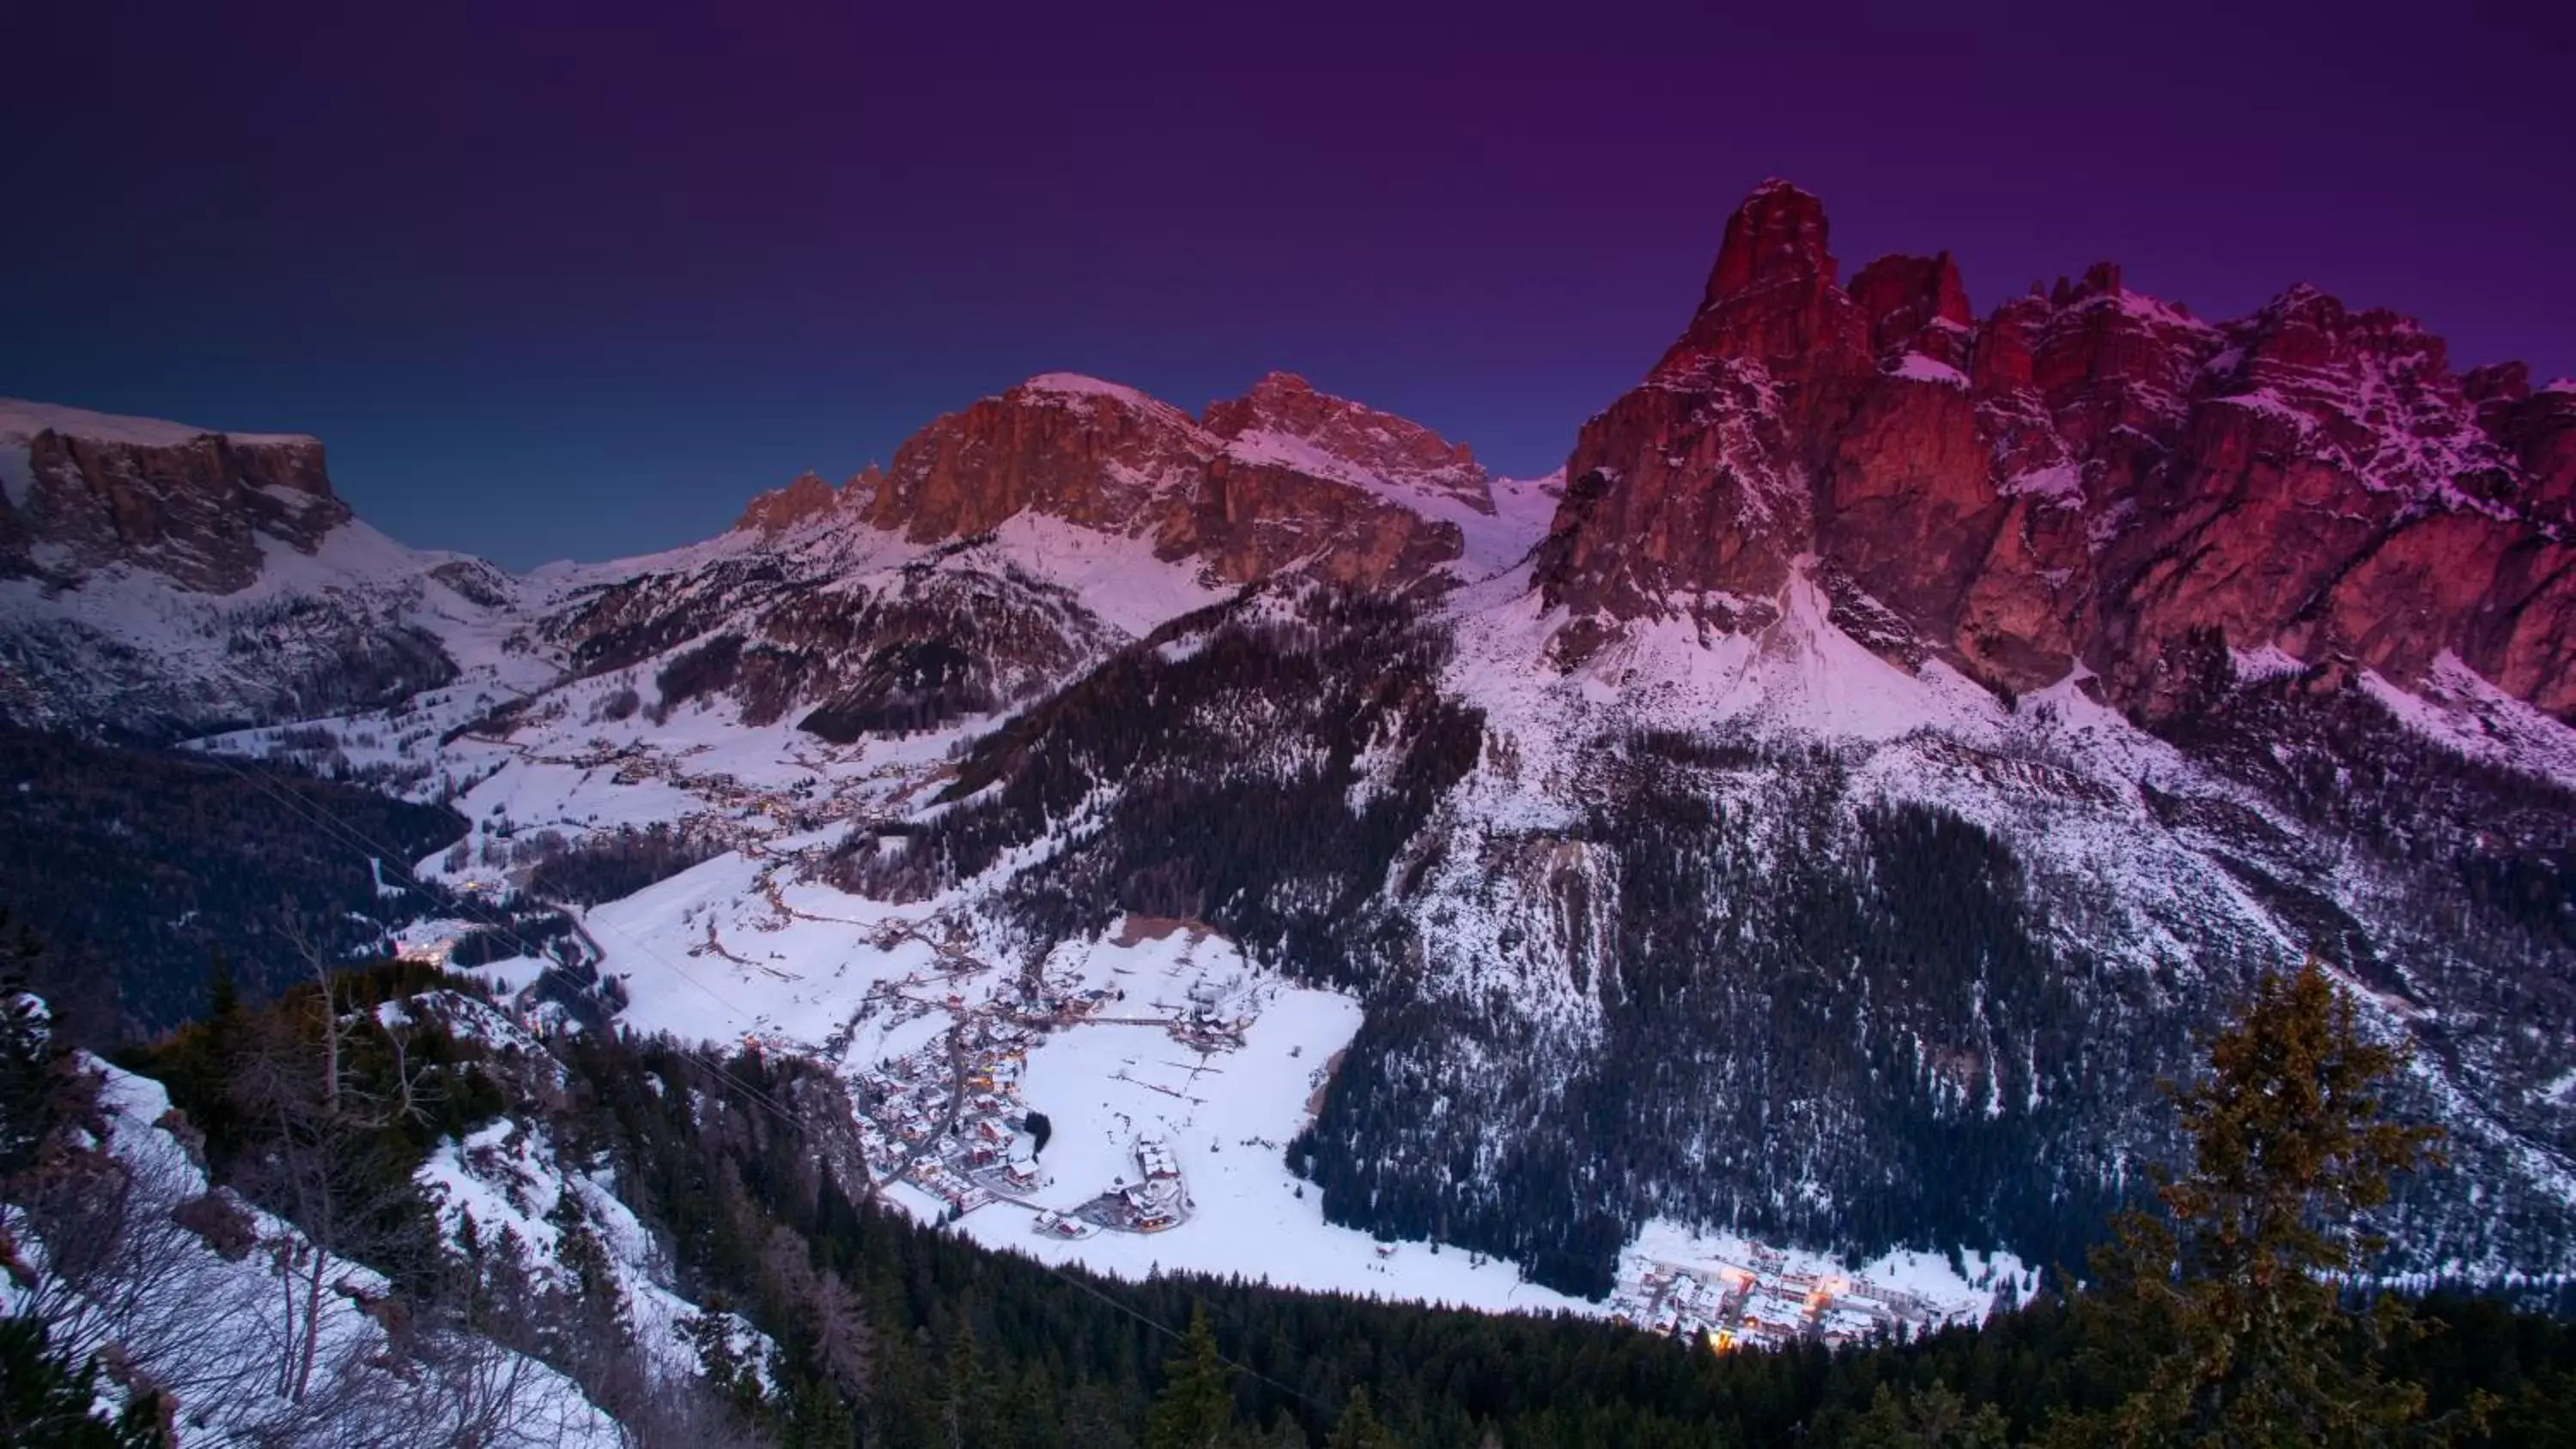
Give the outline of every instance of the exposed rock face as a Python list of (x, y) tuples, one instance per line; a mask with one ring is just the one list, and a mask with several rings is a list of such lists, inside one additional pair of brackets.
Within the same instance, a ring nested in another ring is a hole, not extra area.
[(2175, 646), (2194, 639), (2416, 680), (2447, 650), (2513, 694), (2565, 716), (2576, 710), (2576, 554), (2564, 540), (2576, 505), (2576, 390), (2534, 389), (2516, 366), (2452, 373), (2441, 342), (2394, 312), (2352, 310), (2311, 288), (2294, 288), (2251, 317), (2215, 326), (2128, 290), (2109, 263), (1975, 320), (1949, 256), (1876, 261), (1841, 287), (1821, 205), (1796, 187), (1767, 182), (1731, 218), (1698, 315), (1642, 384), (1584, 426), (1536, 582), (1576, 614), (1557, 647), (1576, 657), (1642, 616), (1687, 616), (1706, 628), (1762, 628), (1799, 561), (1810, 558), (1840, 611), (1901, 626), (1869, 635), (1892, 659), (1937, 656), (1996, 686), (2028, 689), (2089, 667), (2118, 701), (2155, 713), (2174, 706), (2186, 684)]
[[(1433, 516), (1442, 505), (1493, 511), (1484, 473), (1469, 453), (1417, 425), (1318, 393), (1301, 380), (1275, 373), (1244, 398), (1211, 406), (1206, 423), (1130, 388), (1066, 374), (1051, 373), (940, 419), (910, 439), (856, 507), (866, 522), (922, 542), (979, 535), (1024, 512), (1145, 539), (1165, 558), (1199, 557), (1227, 582), (1248, 582), (1291, 567), (1339, 583), (1371, 588), (1406, 587), (1459, 557), (1463, 541), (1456, 525)], [(811, 488), (798, 508), (820, 506)]]
[(786, 486), (756, 495), (734, 525), (735, 530), (771, 537), (866, 508), (883, 477), (882, 470), (872, 465), (836, 489), (809, 470)]
[(0, 572), (0, 576), (39, 576), (62, 581), (121, 561), (162, 575), (183, 588), (212, 595), (239, 591), (259, 576), (264, 538), (310, 555), (329, 531), (352, 517), (327, 480), (321, 443), (309, 437), (230, 435), (0, 399)]
[(1209, 405), (1200, 421), (1205, 430), (1228, 441), (1230, 453), (1243, 461), (1269, 459), (1291, 469), (1365, 482), (1376, 480), (1450, 498), (1488, 516), (1495, 511), (1487, 475), (1467, 444), (1453, 444), (1417, 423), (1319, 392), (1296, 374), (1275, 372), (1264, 377), (1244, 398)]
[(0, 721), (146, 742), (387, 702), (456, 678), (450, 638), (479, 633), (513, 606), (514, 580), (478, 560), (406, 549), (359, 523), (329, 485), (321, 443), (307, 437), (242, 435), (35, 403), (0, 401)]

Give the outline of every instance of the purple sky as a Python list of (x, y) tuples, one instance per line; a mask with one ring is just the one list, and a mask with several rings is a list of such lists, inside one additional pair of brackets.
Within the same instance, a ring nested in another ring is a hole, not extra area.
[(326, 438), (341, 491), (397, 537), (523, 564), (671, 546), (722, 528), (749, 494), (808, 467), (841, 478), (934, 416), (1044, 369), (1100, 373), (1196, 408), (1278, 366), (1468, 439), (1500, 471), (1535, 474), (1560, 463), (1578, 423), (1638, 377), (1688, 318), (1728, 211), (1763, 176), (1782, 174), (1824, 195), (1847, 272), (1882, 252), (1953, 250), (1980, 312), (2031, 282), (2116, 257), (2133, 288), (2233, 316), (2297, 279), (2425, 318), (2463, 363), (2521, 356), (2541, 375), (2576, 372), (2576, 28), (2561, 4), (2433, 6), (1787, 7), (1552, 5), (1526, 21), (1478, 6), (1407, 18), (1390, 7), (800, 5), (82, 3), (14, 12), (0, 101), (13, 199), (0, 250), (0, 393)]

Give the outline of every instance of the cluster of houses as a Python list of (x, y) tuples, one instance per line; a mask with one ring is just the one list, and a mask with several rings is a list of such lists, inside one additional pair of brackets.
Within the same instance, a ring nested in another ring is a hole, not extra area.
[(1250, 981), (1246, 976), (1227, 980), (1202, 979), (1191, 987), (1179, 1013), (1168, 1026), (1176, 1041), (1189, 1048), (1203, 1052), (1236, 1049), (1244, 1045), (1244, 1034), (1255, 1014), (1250, 999)]
[(1186, 1221), (1192, 1207), (1178, 1163), (1168, 1144), (1154, 1138), (1138, 1138), (1131, 1150), (1131, 1173), (1120, 1177), (1110, 1189), (1075, 1211), (1074, 1217), (1091, 1225), (1139, 1233), (1163, 1232)]
[[(1181, 1044), (1203, 1051), (1238, 1049), (1260, 1006), (1251, 973), (1194, 982), (1182, 1001), (1127, 1008), (1123, 990), (1086, 983), (1078, 973), (1023, 979), (981, 1002), (968, 1003), (964, 978), (990, 971), (963, 936), (935, 940), (911, 922), (887, 922), (872, 937), (888, 950), (911, 938), (932, 946), (940, 964), (934, 974), (877, 983), (878, 1005), (907, 1015), (944, 1009), (958, 1024), (947, 1036), (859, 1073), (860, 1139), (871, 1173), (881, 1180), (902, 1179), (932, 1194), (960, 1215), (1001, 1199), (1024, 1199), (1047, 1180), (1037, 1162), (1020, 1083), (1028, 1052), (1050, 1031), (1090, 1022), (1161, 1025)], [(1193, 1208), (1177, 1157), (1167, 1143), (1148, 1135), (1132, 1143), (1130, 1169), (1081, 1207), (1036, 1214), (1036, 1233), (1078, 1239), (1105, 1229), (1141, 1233), (1162, 1232), (1187, 1220)]]
[(1020, 1073), (1038, 1034), (1034, 1027), (1005, 1017), (975, 1016), (965, 1019), (948, 1037), (877, 1065), (857, 1077), (863, 1106), (858, 1135), (872, 1175), (898, 1177), (934, 1195), (960, 1216), (1006, 1196), (1023, 1194), (1043, 1184), (1020, 1092)]
[[(872, 1175), (911, 1182), (961, 1215), (1003, 1198), (1022, 1198), (1044, 1184), (1020, 1086), (1026, 1056), (1046, 1031), (1104, 1017), (1118, 998), (1111, 990), (1050, 981), (977, 1010), (953, 992), (944, 1001), (960, 1023), (949, 1035), (859, 1073), (860, 1141)], [(1132, 1145), (1130, 1168), (1095, 1198), (1070, 1211), (1038, 1213), (1035, 1232), (1079, 1239), (1104, 1229), (1153, 1234), (1186, 1222), (1192, 1208), (1177, 1157), (1167, 1143), (1145, 1136)], [(1240, 989), (1193, 993), (1191, 1010), (1178, 1017), (1159, 1017), (1183, 1041), (1204, 1032), (1239, 1046), (1242, 1023), (1226, 1013), (1242, 1006)], [(902, 997), (902, 988), (890, 982), (880, 989)]]
[[(835, 800), (818, 800), (823, 781), (810, 777), (780, 788), (749, 784), (730, 772), (689, 773), (678, 761), (709, 750), (703, 743), (673, 754), (638, 741), (615, 745), (596, 739), (589, 747), (564, 755), (537, 757), (547, 762), (588, 770), (610, 770), (612, 782), (623, 787), (663, 780), (741, 821), (765, 818), (778, 829), (793, 832), (815, 829), (846, 813)], [(715, 825), (722, 817), (703, 822)]]
[(1893, 1334), (1903, 1325), (1918, 1329), (1940, 1320), (1938, 1308), (1916, 1295), (1867, 1280), (1790, 1268), (1780, 1254), (1755, 1250), (1749, 1263), (1713, 1262), (1686, 1266), (1647, 1260), (1611, 1300), (1612, 1320), (1683, 1339), (1700, 1341), (1715, 1352), (1778, 1347), (1803, 1339), (1838, 1346)]
[(446, 966), (460, 933), (453, 923), (441, 922), (436, 924), (440, 929), (438, 933), (399, 940), (395, 952), (397, 959), (405, 962), (442, 968)]

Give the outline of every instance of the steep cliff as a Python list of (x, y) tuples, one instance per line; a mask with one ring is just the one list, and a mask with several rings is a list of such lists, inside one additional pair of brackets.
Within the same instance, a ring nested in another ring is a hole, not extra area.
[(1811, 570), (1855, 633), (1903, 661), (1936, 656), (2008, 692), (2035, 689), (2087, 668), (2118, 702), (2164, 718), (2185, 686), (2177, 648), (2194, 639), (2415, 684), (2447, 651), (2510, 694), (2564, 717), (2576, 704), (2576, 671), (2570, 671), (2568, 515), (2576, 396), (2507, 367), (2455, 374), (2441, 342), (2410, 320), (2296, 286), (2250, 317), (2215, 325), (2130, 290), (2108, 263), (1975, 319), (1951, 257), (1885, 257), (1841, 285), (1821, 203), (1778, 181), (1755, 191), (1730, 220), (1699, 311), (1646, 380), (1584, 426), (1536, 582), (1574, 616), (1557, 640), (1560, 657), (1577, 661), (1637, 619), (1686, 615), (1715, 630), (1759, 630), (1775, 622), (1793, 569)]
[(403, 548), (355, 518), (330, 485), (321, 444), (308, 437), (234, 434), (40, 404), (0, 400), (0, 721), (150, 742), (208, 730), (385, 703), (454, 681), (467, 663), (504, 672), (515, 580), (479, 560)]

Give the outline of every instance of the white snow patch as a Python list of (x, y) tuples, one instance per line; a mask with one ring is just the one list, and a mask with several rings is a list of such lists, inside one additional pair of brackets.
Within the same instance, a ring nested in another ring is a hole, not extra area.
[(2250, 684), (2283, 677), (2293, 677), (2304, 673), (2308, 666), (2275, 643), (2254, 651), (2230, 650), (2231, 668), (2236, 681)]
[(2041, 503), (2062, 508), (2078, 507), (2083, 499), (2083, 477), (2081, 467), (2072, 463), (2060, 463), (2018, 474), (1998, 484), (1998, 495), (2005, 497), (2029, 497)]
[(1969, 387), (1969, 380), (1956, 367), (1920, 352), (1908, 351), (1886, 370), (1888, 375), (1907, 380), (1934, 383), (1964, 390)]
[(2540, 710), (2501, 691), (2446, 649), (2436, 659), (2412, 693), (2372, 671), (2365, 671), (2361, 682), (2366, 692), (2406, 726), (2469, 757), (2536, 773), (2576, 787), (2576, 731)]
[[(1048, 1114), (1055, 1130), (1040, 1161), (1049, 1181), (1023, 1205), (1002, 1201), (967, 1215), (958, 1226), (976, 1241), (1133, 1280), (1172, 1270), (1233, 1275), (1301, 1288), (1496, 1310), (1584, 1309), (1587, 1305), (1520, 1280), (1513, 1265), (1473, 1261), (1466, 1250), (1409, 1242), (1384, 1255), (1369, 1234), (1324, 1223), (1319, 1191), (1302, 1187), (1283, 1162), (1286, 1144), (1305, 1124), (1328, 1062), (1350, 1042), (1360, 1023), (1360, 1005), (1347, 996), (1266, 979), (1256, 986), (1259, 1012), (1240, 1049), (1198, 1057), (1160, 1027), (1093, 1024), (1056, 1032), (1029, 1054), (1021, 1088), (1029, 1107)], [(1187, 1222), (1155, 1235), (1103, 1230), (1073, 1241), (1033, 1231), (1036, 1209), (1070, 1209), (1137, 1175), (1131, 1152), (1139, 1137), (1164, 1143), (1181, 1167), (1192, 1209)], [(1184, 972), (1237, 970), (1241, 958), (1228, 947), (1194, 965), (1177, 956), (1179, 933), (1163, 942), (1094, 949), (1086, 973), (1112, 972), (1128, 993), (1117, 1014), (1158, 993), (1181, 994)]]

